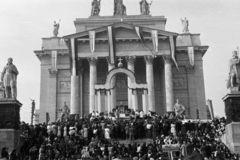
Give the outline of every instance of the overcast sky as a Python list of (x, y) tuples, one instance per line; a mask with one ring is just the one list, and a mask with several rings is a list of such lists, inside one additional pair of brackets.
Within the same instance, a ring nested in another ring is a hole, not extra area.
[[(40, 87), (40, 62), (33, 51), (41, 49), (42, 42), (41, 38), (46, 37), (51, 37), (53, 29), (53, 21), (61, 19), (60, 33), (59, 36), (62, 36), (74, 33), (75, 29), (73, 22), (76, 18), (85, 18), (89, 17), (91, 10), (91, 0), (0, 0), (0, 71), (7, 64), (7, 58), (12, 57), (20, 73), (18, 77), (18, 99), (23, 105), (21, 109), (21, 120), (30, 122), (31, 102), (29, 98), (36, 99), (36, 107), (39, 107)], [(153, 0), (153, 4), (151, 8), (151, 14), (154, 16), (164, 15), (167, 19), (166, 30), (174, 32), (181, 33), (182, 29), (180, 18), (188, 17), (189, 23), (189, 29), (191, 33), (200, 33), (201, 37), (202, 45), (210, 45), (209, 49), (204, 57), (204, 71), (206, 98), (213, 100), (214, 112), (220, 116), (224, 116), (224, 104), (222, 100), (226, 93), (226, 80), (228, 76), (228, 61), (231, 57), (231, 53), (240, 43), (240, 0)], [(140, 15), (139, 0), (124, 0), (128, 15)], [(113, 0), (102, 0), (101, 11), (100, 15), (104, 16), (113, 14)]]

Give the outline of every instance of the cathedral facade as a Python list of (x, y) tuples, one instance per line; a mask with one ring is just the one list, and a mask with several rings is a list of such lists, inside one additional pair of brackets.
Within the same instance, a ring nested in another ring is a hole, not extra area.
[(42, 39), (42, 49), (34, 51), (41, 63), (41, 76), (39, 122), (44, 122), (46, 119), (46, 112), (48, 112), (50, 117), (50, 121), (55, 121), (61, 117), (61, 110), (65, 102), (70, 110), (70, 114), (77, 114), (81, 116), (91, 113), (94, 111), (103, 112), (108, 112), (120, 106), (136, 110), (151, 111), (161, 115), (169, 111), (174, 111), (174, 105), (177, 98), (185, 108), (186, 116), (190, 118), (194, 118), (207, 119), (207, 114), (203, 70), (203, 57), (209, 47), (201, 45), (200, 34), (166, 32), (165, 27), (167, 19), (163, 16), (140, 15), (134, 16), (94, 16), (87, 18), (80, 18), (75, 20), (76, 33), (60, 37), (56, 36)]

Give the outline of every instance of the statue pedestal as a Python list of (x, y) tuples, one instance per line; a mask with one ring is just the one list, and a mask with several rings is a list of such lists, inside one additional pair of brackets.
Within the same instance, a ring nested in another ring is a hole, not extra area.
[(17, 148), (19, 147), (20, 137), (19, 128), (20, 130), (20, 108), (22, 105), (20, 102), (15, 99), (0, 99), (0, 148), (5, 147), (9, 148), (9, 152), (10, 151), (15, 148)]
[(225, 111), (227, 119), (227, 124), (231, 123), (232, 122), (240, 122), (240, 112), (239, 108), (240, 104), (240, 92), (231, 91), (231, 93), (228, 93), (224, 98), (223, 96), (223, 100), (225, 104)]
[(0, 148), (5, 147), (9, 148), (9, 151), (12, 151), (14, 149), (19, 149), (20, 145), (19, 147), (20, 141), (20, 134), (18, 130), (10, 129), (0, 129)]
[(222, 138), (222, 141), (232, 152), (240, 154), (240, 122), (233, 122), (227, 125), (226, 126), (226, 132)]
[(233, 152), (236, 153), (240, 153), (240, 112), (239, 108), (240, 104), (240, 93), (237, 88), (232, 88), (228, 91), (230, 91), (223, 99), (225, 103), (225, 111), (227, 119), (227, 123), (226, 128), (225, 127), (226, 132), (222, 138), (223, 143)]

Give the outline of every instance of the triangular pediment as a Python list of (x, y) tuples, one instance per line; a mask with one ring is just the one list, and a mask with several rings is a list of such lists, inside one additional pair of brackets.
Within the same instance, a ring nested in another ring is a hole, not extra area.
[[(84, 39), (89, 38), (89, 31), (95, 31), (96, 35), (96, 38), (103, 38), (103, 39), (107, 38), (107, 28), (108, 26), (112, 26), (114, 29), (114, 34), (116, 39), (122, 39), (127, 38), (125, 39), (134, 38), (138, 38), (137, 33), (136, 35), (135, 27), (140, 27), (142, 31), (143, 36), (146, 37), (151, 37), (151, 31), (156, 29), (149, 28), (135, 25), (123, 22), (118, 22), (120, 23), (115, 23), (110, 25), (97, 28), (89, 30), (82, 32), (80, 32), (62, 37), (65, 39)], [(171, 36), (175, 37), (178, 35), (177, 33), (160, 30), (157, 30), (159, 36)]]

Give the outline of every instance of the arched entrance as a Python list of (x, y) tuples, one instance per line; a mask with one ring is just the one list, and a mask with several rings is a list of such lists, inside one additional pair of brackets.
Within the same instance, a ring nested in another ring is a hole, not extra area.
[[(140, 84), (136, 82), (135, 74), (131, 71), (127, 69), (123, 68), (115, 68), (111, 70), (110, 70), (107, 75), (105, 84), (95, 84), (95, 90), (97, 93), (103, 91), (105, 91), (106, 94), (108, 99), (113, 97), (110, 96), (112, 90), (116, 87), (116, 84), (113, 85), (112, 82), (114, 75), (115, 77), (120, 76), (127, 76), (131, 82), (127, 83), (127, 90), (143, 90), (147, 91), (148, 87), (148, 85), (146, 84)], [(108, 102), (108, 107), (107, 111), (111, 111), (112, 109), (116, 107), (117, 106), (111, 106), (110, 102), (109, 104)], [(113, 99), (110, 100), (112, 101), (117, 101), (117, 98)], [(134, 106), (133, 109), (138, 107)], [(118, 103), (114, 103), (119, 105), (119, 101)], [(124, 106), (126, 103), (125, 101), (125, 103)]]
[(108, 90), (112, 89), (111, 82), (112, 79), (115, 75), (120, 74), (124, 74), (128, 76), (130, 78), (131, 82), (128, 87), (131, 89), (146, 89), (146, 91), (148, 87), (147, 84), (140, 84), (136, 83), (136, 79), (134, 73), (131, 71), (127, 69), (123, 68), (115, 68), (111, 70), (110, 70), (107, 75), (106, 78), (106, 83), (104, 84), (96, 84), (95, 86), (95, 90)]

